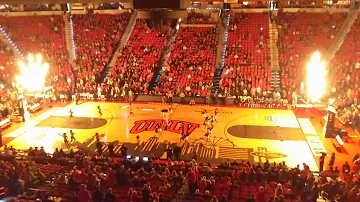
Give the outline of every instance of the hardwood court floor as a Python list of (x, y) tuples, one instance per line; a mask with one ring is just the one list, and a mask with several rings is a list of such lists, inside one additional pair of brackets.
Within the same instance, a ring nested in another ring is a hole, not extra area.
[[(65, 132), (69, 134), (71, 129), (75, 132), (77, 141), (74, 145), (95, 152), (94, 133), (105, 134), (102, 139), (103, 143), (115, 141), (126, 144), (129, 149), (129, 153), (134, 156), (148, 156), (153, 153), (156, 157), (165, 157), (166, 144), (173, 147), (180, 142), (181, 127), (190, 134), (188, 141), (180, 144), (182, 148), (182, 158), (189, 161), (195, 152), (200, 162), (211, 162), (218, 163), (223, 162), (227, 159), (234, 159), (255, 162), (263, 162), (268, 159), (272, 162), (280, 162), (285, 161), (290, 166), (305, 163), (309, 165), (311, 169), (317, 170), (317, 166), (312, 153), (293, 111), (289, 110), (253, 109), (218, 107), (217, 123), (215, 123), (211, 138), (208, 140), (204, 137), (205, 129), (203, 125), (204, 117), (201, 110), (208, 110), (208, 116), (212, 116), (216, 107), (202, 106), (173, 105), (174, 111), (171, 115), (168, 128), (160, 135), (155, 132), (156, 126), (161, 124), (163, 118), (161, 113), (161, 109), (169, 109), (170, 105), (154, 104), (132, 104), (134, 116), (129, 117), (128, 103), (108, 103), (86, 102), (79, 105), (71, 104), (62, 108), (53, 108), (47, 111), (26, 123), (20, 128), (3, 136), (14, 138), (9, 144), (19, 149), (27, 149), (31, 146), (43, 146), (47, 152), (52, 152), (56, 148), (65, 148), (60, 135)], [(103, 115), (100, 118), (96, 106), (101, 105)], [(138, 135), (144, 143), (139, 147), (136, 141)], [(74, 118), (69, 118), (70, 108), (74, 113)], [(115, 148), (115, 153), (119, 153), (120, 143)], [(107, 152), (107, 147), (104, 143), (104, 152)]]

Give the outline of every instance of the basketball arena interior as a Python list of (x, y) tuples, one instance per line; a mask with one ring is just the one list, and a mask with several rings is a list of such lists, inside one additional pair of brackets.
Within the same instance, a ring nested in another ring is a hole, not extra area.
[(227, 0), (220, 1), (188, 0), (95, 0), (90, 2), (85, 0), (0, 0), (0, 201), (131, 202), (201, 202), (205, 201), (218, 202), (272, 202), (360, 201), (360, 103), (360, 20), (358, 0), (274, 1), (250, 1)]

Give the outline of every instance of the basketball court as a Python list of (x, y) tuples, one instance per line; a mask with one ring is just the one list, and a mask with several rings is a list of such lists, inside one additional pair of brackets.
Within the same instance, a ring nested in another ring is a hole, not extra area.
[[(73, 130), (77, 141), (73, 144), (79, 148), (95, 152), (95, 133), (103, 134), (101, 141), (106, 143), (116, 141), (115, 153), (120, 153), (121, 142), (125, 144), (129, 149), (128, 153), (134, 156), (148, 156), (152, 154), (156, 157), (165, 157), (165, 150), (168, 144), (172, 148), (181, 142), (183, 160), (190, 160), (196, 152), (199, 162), (221, 163), (231, 159), (248, 161), (252, 163), (263, 162), (268, 159), (272, 162), (280, 162), (285, 161), (291, 168), (299, 164), (306, 163), (313, 170), (318, 170), (314, 157), (316, 153), (308, 137), (309, 131), (304, 120), (298, 120), (292, 110), (257, 109), (179, 105), (173, 105), (173, 113), (169, 114), (169, 125), (161, 134), (154, 131), (163, 121), (162, 109), (169, 109), (170, 105), (153, 103), (149, 104), (132, 104), (134, 115), (129, 117), (129, 104), (121, 103), (84, 102), (79, 105), (73, 103), (62, 108), (53, 108), (40, 114), (14, 131), (3, 136), (14, 139), (7, 145), (12, 145), (18, 149), (27, 149), (31, 146), (43, 146), (47, 152), (52, 153), (55, 148), (66, 148), (61, 134)], [(203, 124), (205, 118), (201, 111), (206, 110), (209, 117), (214, 114), (215, 109), (218, 109), (217, 120), (214, 125), (210, 138), (205, 137), (206, 130)], [(189, 136), (187, 141), (180, 141), (183, 129)], [(140, 147), (137, 143), (137, 135), (144, 142)], [(103, 115), (99, 117), (97, 105), (101, 106)], [(73, 110), (74, 117), (69, 117), (69, 110)], [(106, 154), (108, 145), (104, 144), (103, 149)], [(312, 134), (313, 138), (318, 135)]]

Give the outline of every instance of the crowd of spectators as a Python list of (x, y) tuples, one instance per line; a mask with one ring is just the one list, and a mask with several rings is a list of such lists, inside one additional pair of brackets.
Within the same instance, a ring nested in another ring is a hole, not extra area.
[(2, 66), (0, 66), (0, 120), (10, 114), (13, 108), (13, 101), (16, 101), (17, 96), (12, 96), (14, 92), (11, 85), (13, 81), (13, 77), (16, 73), (15, 57), (12, 51), (12, 49), (1, 41), (0, 42), (0, 64), (2, 64)]
[(172, 48), (171, 53), (166, 64), (162, 69), (160, 79), (155, 89), (155, 94), (165, 94), (171, 91), (176, 95), (189, 96), (206, 96), (211, 93), (213, 85), (213, 81), (215, 70), (216, 54), (218, 42), (218, 27), (181, 27), (178, 32), (175, 43)]
[(267, 13), (231, 13), (229, 28), (229, 32), (226, 55), (225, 64), (220, 83), (220, 93), (226, 95), (234, 95), (238, 96), (243, 95), (250, 95), (250, 92), (254, 91), (254, 93), (262, 95), (262, 92), (269, 90), (269, 86), (268, 85), (271, 78), (270, 58), (269, 41), (269, 17)]
[(360, 98), (359, 88), (360, 68), (360, 62), (358, 58), (359, 48), (360, 47), (357, 42), (360, 31), (360, 21), (359, 16), (353, 24), (349, 32), (345, 38), (340, 48), (334, 58), (329, 65), (328, 69), (329, 69), (328, 75), (329, 77), (329, 89), (333, 95), (331, 96), (341, 97), (344, 102), (341, 106), (350, 106), (353, 104), (358, 105), (358, 101)]
[(132, 89), (134, 93), (144, 94), (148, 94), (148, 90), (153, 77), (157, 70), (159, 65), (160, 59), (167, 44), (170, 36), (173, 32), (171, 26), (170, 28), (171, 20), (161, 25), (160, 30), (156, 29), (152, 23), (146, 20), (138, 19), (126, 45), (119, 54), (116, 62), (112, 69), (109, 77), (107, 81), (108, 86), (110, 86), (110, 90), (113, 89), (113, 95), (119, 97), (125, 89)]
[(17, 74), (16, 73), (16, 59), (12, 50), (9, 46), (0, 41), (0, 65), (1, 63), (0, 70), (0, 83), (2, 84), (2, 88), (7, 84), (11, 84), (13, 81), (13, 75)]
[(328, 88), (329, 96), (336, 99), (335, 104), (337, 108), (338, 115), (343, 123), (352, 122), (355, 124), (354, 118), (358, 117), (358, 109), (360, 97), (359, 81), (360, 75), (360, 61), (358, 56), (359, 50), (359, 44), (357, 43), (358, 35), (360, 32), (360, 25), (359, 14), (357, 18), (354, 22), (350, 30), (347, 34), (340, 48), (333, 59), (328, 65), (328, 79), (329, 83)]
[(70, 65), (68, 61), (68, 56), (66, 48), (65, 33), (64, 29), (65, 23), (62, 16), (56, 15), (46, 16), (48, 15), (34, 16), (9, 16), (5, 15), (0, 17), (0, 23), (9, 36), (23, 53), (25, 57), (30, 53), (34, 54), (41, 53), (44, 61), (48, 62), (50, 67), (47, 79), (47, 83), (51, 84), (56, 88), (61, 89), (68, 88), (74, 80)]
[(74, 69), (77, 79), (76, 84), (77, 88), (91, 88), (94, 84), (102, 82), (103, 76), (102, 74), (119, 45), (122, 36), (125, 30), (131, 16), (130, 12), (124, 12), (120, 14), (100, 14), (74, 15), (72, 16), (74, 31), (74, 35), (76, 55), (76, 59)]
[[(27, 156), (11, 147), (6, 147), (3, 153), (12, 153), (6, 157), (1, 156), (0, 167), (0, 186), (6, 187), (8, 196), (19, 196), (18, 200), (26, 202), (37, 199), (43, 201), (71, 201), (88, 202), (92, 201), (101, 202), (108, 202), (119, 201), (123, 202), (138, 201), (150, 202), (181, 201), (192, 201), (196, 202), (205, 201), (217, 202), (242, 201), (268, 202), (266, 201), (283, 202), (297, 201), (302, 202), (315, 202), (320, 197), (326, 200), (343, 202), (360, 200), (360, 179), (358, 173), (360, 169), (360, 161), (359, 154), (355, 155), (353, 164), (345, 163), (340, 170), (321, 172), (320, 176), (311, 171), (306, 164), (298, 165), (293, 168), (288, 167), (285, 162), (277, 163), (267, 161), (263, 163), (253, 164), (249, 162), (230, 160), (220, 164), (216, 165), (198, 163), (194, 160), (187, 162), (179, 162), (152, 158), (147, 162), (132, 160), (124, 160), (120, 158), (108, 158), (104, 156), (91, 156), (80, 151), (65, 153), (61, 151), (55, 151), (52, 157), (46, 155), (42, 148), (29, 149)], [(337, 178), (336, 171), (344, 174), (344, 181)], [(336, 165), (331, 158), (326, 160), (329, 164)]]
[(277, 18), (279, 37), (278, 41), (279, 59), (279, 63), (281, 70), (281, 82), (282, 88), (290, 92), (300, 88), (300, 83), (305, 80), (306, 64), (311, 55), (316, 51), (320, 51), (322, 53), (329, 48), (333, 40), (336, 36), (348, 14), (346, 13), (317, 13), (299, 12), (295, 13), (279, 12)]
[[(20, 17), (1, 16), (0, 19), (3, 29), (7, 32), (9, 37), (16, 43), (25, 55), (29, 53), (42, 53), (44, 56), (44, 60), (50, 61), (51, 68), (47, 79), (49, 84), (53, 84), (55, 86), (60, 86), (65, 83), (67, 78), (66, 76), (71, 77), (70, 67), (67, 62), (66, 49), (62, 49), (65, 47), (65, 41), (63, 41), (63, 35), (60, 30), (63, 28), (63, 23), (60, 15), (60, 19), (55, 16), (38, 16), (40, 17), (31, 16), (28, 18)], [(17, 110), (17, 95), (16, 90), (13, 85), (15, 83), (14, 76), (19, 73), (17, 63), (17, 59), (11, 47), (3, 42), (1, 40), (0, 45), (0, 105), (1, 117), (3, 118)], [(66, 78), (61, 78), (62, 74)], [(22, 34), (27, 32), (27, 35)]]

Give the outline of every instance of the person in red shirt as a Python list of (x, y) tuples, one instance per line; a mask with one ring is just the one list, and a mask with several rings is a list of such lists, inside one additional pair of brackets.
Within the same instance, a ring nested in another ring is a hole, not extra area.
[(193, 168), (189, 168), (188, 171), (188, 172), (186, 176), (187, 182), (188, 180), (189, 191), (190, 193), (194, 193), (197, 187), (197, 181), (196, 176), (197, 176), (195, 172), (191, 169)]
[(261, 186), (259, 189), (258, 193), (257, 193), (255, 198), (256, 202), (266, 202), (266, 195), (264, 189), (265, 188)]
[(92, 200), (92, 196), (89, 190), (87, 190), (86, 185), (82, 184), (81, 187), (81, 188), (77, 195), (77, 198), (79, 202), (91, 202)]
[(238, 169), (235, 169), (232, 173), (232, 178), (235, 179), (239, 179), (240, 175), (240, 171), (239, 173)]
[(204, 193), (207, 185), (207, 182), (206, 177), (203, 177), (200, 182), (199, 185), (199, 189), (198, 189), (200, 193)]
[(357, 188), (355, 185), (349, 192), (347, 196), (348, 197), (348, 201), (356, 201), (357, 199)]

